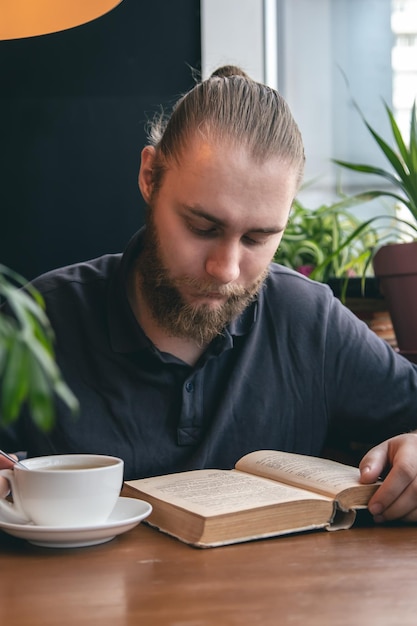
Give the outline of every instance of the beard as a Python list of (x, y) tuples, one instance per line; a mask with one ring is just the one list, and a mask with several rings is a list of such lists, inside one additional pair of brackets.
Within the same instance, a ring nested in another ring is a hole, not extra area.
[[(186, 275), (180, 278), (172, 278), (162, 259), (161, 247), (152, 215), (152, 210), (148, 208), (146, 223), (145, 246), (138, 259), (139, 287), (155, 321), (170, 336), (194, 340), (200, 346), (207, 344), (223, 332), (225, 327), (234, 319), (245, 310), (258, 294), (268, 274), (267, 269), (248, 287), (233, 285), (219, 285), (211, 281), (203, 281)], [(181, 293), (181, 287), (190, 287), (198, 295), (208, 297), (211, 292), (226, 298), (224, 302), (215, 308), (207, 303), (193, 304), (186, 302)]]

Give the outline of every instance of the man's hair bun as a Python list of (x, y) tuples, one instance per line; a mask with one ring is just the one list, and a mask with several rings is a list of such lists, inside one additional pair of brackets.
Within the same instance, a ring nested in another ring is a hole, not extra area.
[(248, 80), (250, 80), (250, 78), (240, 67), (232, 65), (226, 65), (217, 69), (211, 74), (210, 78), (216, 78), (214, 77), (224, 78), (228, 78), (234, 76), (239, 76)]

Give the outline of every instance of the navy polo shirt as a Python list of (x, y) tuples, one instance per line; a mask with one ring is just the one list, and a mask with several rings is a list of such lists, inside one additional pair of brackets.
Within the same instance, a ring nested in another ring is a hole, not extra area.
[(257, 449), (270, 448), (316, 455), (320, 454), (330, 426), (354, 441), (376, 442), (394, 434), (417, 428), (417, 368), (398, 355), (334, 298), (329, 288), (278, 265), (271, 264), (269, 275), (257, 299), (212, 342), (195, 366), (190, 366), (172, 355), (161, 352), (150, 342), (135, 319), (127, 298), (126, 281), (128, 271), (140, 252), (143, 235), (143, 229), (133, 237), (124, 254), (110, 255), (50, 272), (34, 280), (34, 285), (43, 295), (56, 336), (56, 356), (65, 379), (80, 401), (81, 409), (77, 418), (71, 417), (64, 406), (58, 404), (58, 417), (53, 432), (40, 432), (25, 414), (12, 428), (0, 431), (0, 447), (10, 451), (26, 449), (30, 455), (76, 452), (112, 454), (125, 460), (125, 478), (130, 479), (190, 469), (209, 467), (231, 468), (241, 455)]

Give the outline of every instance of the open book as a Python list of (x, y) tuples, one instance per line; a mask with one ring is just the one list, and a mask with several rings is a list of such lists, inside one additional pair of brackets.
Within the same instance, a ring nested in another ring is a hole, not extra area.
[(359, 483), (359, 469), (326, 459), (277, 451), (263, 450), (248, 454), (240, 459), (233, 470), (204, 469), (124, 482), (123, 495), (144, 499), (152, 504), (153, 510), (146, 522), (187, 543), (200, 547), (211, 547), (301, 531), (323, 528), (330, 530), (350, 527), (354, 522), (357, 509), (364, 508), (380, 483), (366, 485)]

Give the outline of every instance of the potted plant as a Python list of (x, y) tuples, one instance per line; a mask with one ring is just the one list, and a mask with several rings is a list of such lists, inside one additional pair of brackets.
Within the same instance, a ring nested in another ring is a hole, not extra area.
[(45, 313), (43, 300), (40, 294), (29, 285), (22, 289), (27, 284), (23, 278), (4, 266), (0, 266), (0, 426), (5, 427), (18, 418), (22, 407), (26, 402), (31, 417), (40, 428), (47, 430), (53, 426), (55, 414), (54, 408), (56, 396), (74, 412), (78, 409), (78, 402), (64, 381), (55, 360), (53, 344), (54, 340), (53, 331)]
[(372, 219), (362, 221), (351, 212), (351, 207), (364, 199), (343, 198), (333, 204), (320, 206), (314, 209), (306, 208), (297, 198), (294, 202), (289, 222), (279, 247), (274, 256), (274, 261), (298, 271), (317, 281), (327, 283), (331, 288), (335, 296), (339, 298), (360, 318), (364, 321), (380, 336), (394, 346), (396, 342), (392, 324), (383, 298), (372, 274), (372, 256), (375, 249), (385, 234), (372, 225)]
[(321, 282), (326, 282), (333, 277), (342, 278), (346, 286), (350, 277), (365, 277), (369, 266), (373, 249), (378, 242), (377, 232), (368, 221), (362, 222), (347, 209), (355, 203), (351, 198), (345, 198), (331, 205), (322, 205), (314, 209), (306, 208), (298, 199), (294, 201), (289, 221), (280, 245), (274, 256), (275, 261), (285, 266), (293, 268), (310, 277)]
[[(381, 290), (385, 296), (392, 320), (400, 352), (417, 363), (417, 241), (413, 240), (387, 243), (381, 246), (373, 256), (373, 264), (375, 275), (379, 278)], [(378, 176), (390, 183), (390, 189), (380, 189), (365, 191), (366, 199), (384, 196), (392, 197), (410, 213), (411, 221), (397, 219), (408, 227), (410, 232), (417, 236), (417, 132), (416, 105), (414, 101), (410, 118), (410, 138), (407, 146), (394, 117), (392, 110), (385, 104), (394, 141), (395, 150), (373, 129), (358, 108), (361, 116), (370, 134), (385, 156), (391, 167), (387, 170), (370, 165), (353, 163), (339, 160), (334, 160), (338, 165), (354, 171)], [(357, 194), (354, 198), (359, 199), (365, 194)]]

